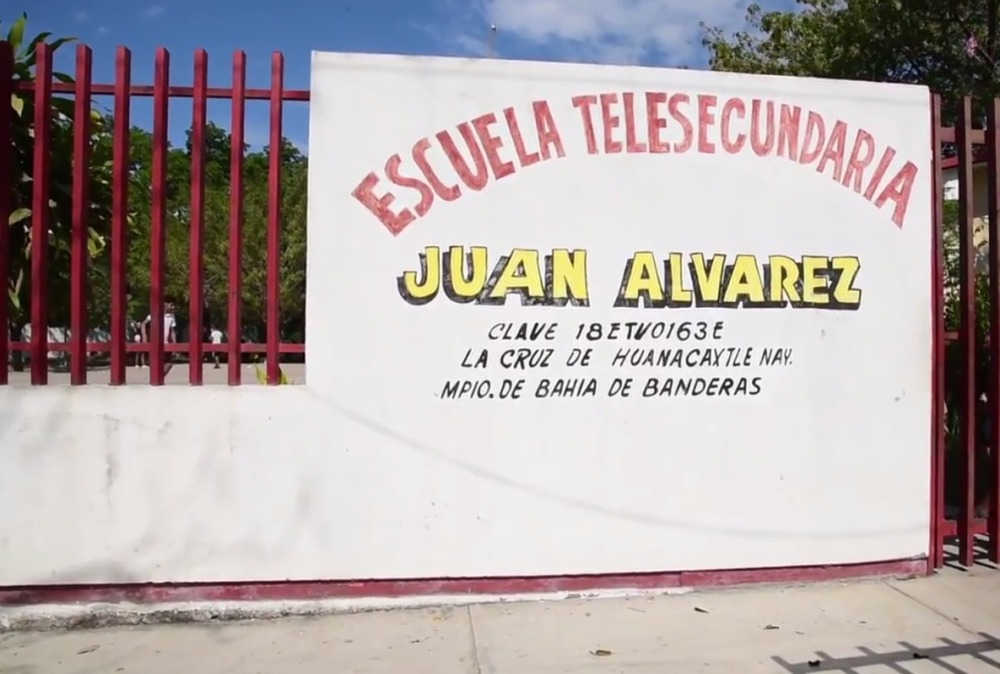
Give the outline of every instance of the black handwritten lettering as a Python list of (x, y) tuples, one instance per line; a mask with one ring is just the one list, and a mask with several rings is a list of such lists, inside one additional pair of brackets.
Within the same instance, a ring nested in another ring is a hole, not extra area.
[(632, 378), (614, 378), (611, 383), (608, 392), (608, 397), (630, 397), (633, 382)]
[(536, 341), (540, 340), (551, 341), (556, 338), (557, 325), (553, 323), (523, 323), (519, 324), (497, 323), (490, 328), (488, 334), (489, 339), (503, 341)]
[(792, 348), (779, 348), (764, 348), (761, 352), (759, 362), (759, 366), (787, 366), (792, 364)]
[(694, 378), (648, 378), (642, 390), (642, 397), (718, 397), (757, 396), (761, 391), (761, 377), (721, 377), (705, 378), (698, 377)]
[(722, 338), (724, 322), (719, 320), (713, 323), (704, 321), (658, 322), (626, 321), (628, 322), (594, 323), (579, 323), (575, 333), (575, 340), (598, 341), (625, 341), (658, 340), (695, 341), (718, 340)]
[(754, 347), (723, 347), (721, 348), (664, 349), (646, 348), (619, 348), (612, 357), (611, 364), (615, 367), (657, 367), (690, 368), (705, 367), (728, 368), (751, 367), (754, 363)]
[(543, 379), (539, 381), (535, 391), (535, 398), (558, 398), (591, 397), (596, 396), (598, 387), (596, 378), (576, 379), (572, 378), (568, 379), (558, 378), (560, 379)]
[(521, 379), (514, 380), (510, 379), (503, 379), (496, 387), (491, 380), (450, 380), (445, 382), (439, 395), (440, 399), (492, 399), (496, 398), (505, 399), (517, 399), (521, 397), (525, 381)]
[(505, 350), (500, 357), (500, 366), (505, 369), (512, 369), (521, 370), (539, 368), (548, 368), (554, 351), (552, 348), (537, 349), (523, 348)]

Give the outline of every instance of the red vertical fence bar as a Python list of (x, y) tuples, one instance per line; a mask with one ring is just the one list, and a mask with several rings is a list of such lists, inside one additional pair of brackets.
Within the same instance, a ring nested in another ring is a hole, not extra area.
[(970, 97), (962, 97), (956, 131), (956, 141), (958, 153), (960, 270), (960, 315), (959, 336), (962, 359), (960, 415), (960, 443), (962, 454), (961, 487), (962, 498), (958, 523), (959, 563), (965, 566), (973, 566), (975, 547), (973, 524), (975, 512), (976, 390), (976, 311), (975, 292), (976, 276), (975, 261), (976, 253), (973, 235), (973, 211), (972, 118)]
[(242, 300), (242, 248), (244, 135), (246, 83), (246, 57), (244, 51), (235, 51), (233, 59), (232, 120), (231, 133), (229, 258), (228, 319), (228, 384), (233, 386), (241, 384)]
[(943, 566), (944, 474), (945, 464), (945, 361), (944, 290), (943, 213), (940, 131), (941, 115), (941, 98), (935, 94), (931, 98), (931, 128), (933, 160), (932, 215), (934, 219), (932, 230), (933, 336), (932, 370), (933, 374), (932, 409), (931, 500), (931, 530), (929, 571)]
[(31, 384), (44, 386), (48, 381), (48, 322), (47, 318), (48, 308), (47, 286), (48, 264), (51, 138), (52, 58), (51, 48), (45, 43), (38, 45), (36, 52), (36, 72), (34, 96), (34, 148), (32, 182), (33, 186), (30, 254), (31, 264)]
[(158, 48), (155, 56), (154, 83), (151, 189), (152, 195), (150, 257), (151, 262), (150, 281), (150, 306), (151, 328), (149, 336), (150, 360), (150, 385), (163, 385), (165, 377), (164, 291), (166, 231), (167, 152), (168, 132), (169, 78), (169, 54), (165, 48)]
[[(0, 105), (0, 283), (5, 284), (0, 291), (0, 385), (7, 385), (9, 381), (8, 365), (10, 354), (9, 301), (6, 285), (10, 270), (10, 249), (9, 222), (13, 207), (13, 154), (11, 150), (13, 141), (13, 106), (8, 104)], [(14, 57), (12, 46), (6, 42), (0, 42), (0, 101), (10, 101), (13, 95), (13, 79)]]
[(281, 221), (281, 174), (283, 150), (282, 144), (283, 80), (284, 59), (282, 53), (273, 53), (272, 57), (271, 70), (270, 115), (269, 196), (267, 253), (267, 339), (266, 356), (268, 385), (276, 385), (280, 383), (281, 375), (279, 357), (280, 327), (280, 243)]
[(989, 235), (990, 337), (990, 375), (988, 397), (991, 422), (991, 470), (989, 478), (989, 511), (988, 528), (989, 540), (988, 553), (990, 562), (1000, 563), (1000, 450), (1000, 361), (1000, 129), (1000, 99), (996, 99), (988, 106), (986, 135), (987, 153), (987, 208)]
[(191, 140), (191, 177), (189, 266), (190, 270), (189, 291), (189, 381), (191, 385), (203, 385), (203, 336), (205, 327), (203, 321), (205, 303), (203, 274), (204, 264), (203, 258), (205, 175), (205, 136), (207, 113), (207, 53), (201, 49), (196, 51), (194, 60), (193, 101)]
[(113, 161), (113, 188), (110, 285), (111, 313), (110, 337), (111, 341), (110, 364), (110, 384), (121, 385), (126, 383), (126, 326), (129, 318), (128, 314), (126, 281), (128, 209), (128, 187), (130, 164), (130, 113), (131, 53), (126, 47), (119, 47), (116, 54), (114, 96)]
[(71, 309), (70, 330), (70, 372), (72, 385), (82, 385), (87, 383), (87, 356), (86, 343), (88, 332), (87, 301), (88, 269), (88, 230), (89, 192), (91, 86), (92, 54), (90, 48), (84, 45), (78, 45), (76, 53), (76, 74), (74, 110), (71, 263), (70, 305)]

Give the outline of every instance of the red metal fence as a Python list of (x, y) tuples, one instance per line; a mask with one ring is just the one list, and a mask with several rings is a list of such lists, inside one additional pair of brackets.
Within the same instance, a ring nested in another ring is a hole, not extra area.
[[(304, 353), (304, 344), (281, 343), (279, 331), (279, 248), (281, 244), (282, 112), (285, 101), (309, 101), (309, 92), (283, 89), (283, 56), (276, 52), (271, 59), (271, 86), (266, 89), (247, 89), (245, 53), (234, 54), (231, 87), (208, 87), (208, 54), (196, 52), (192, 86), (171, 86), (170, 56), (164, 48), (157, 51), (153, 86), (131, 84), (131, 54), (124, 46), (117, 49), (114, 85), (93, 84), (91, 49), (78, 45), (74, 83), (53, 82), (51, 48), (39, 46), (33, 82), (14, 81), (14, 55), (6, 43), (0, 43), (0, 101), (8, 101), (15, 92), (32, 96), (35, 104), (30, 236), (30, 342), (16, 341), (7, 329), (0, 330), (0, 363), (7, 364), (13, 352), (30, 353), (30, 382), (38, 386), (48, 383), (48, 352), (68, 352), (71, 384), (87, 384), (89, 352), (110, 353), (110, 384), (125, 384), (127, 353), (149, 354), (149, 384), (163, 385), (167, 353), (188, 354), (190, 385), (202, 385), (205, 353), (226, 353), (228, 385), (240, 385), (242, 354), (264, 353), (268, 385), (281, 382), (280, 355)], [(1000, 100), (987, 107), (984, 124), (975, 124), (972, 100), (962, 99), (955, 127), (941, 127), (941, 99), (935, 95), (932, 105), (935, 179), (934, 281), (935, 323), (934, 355), (931, 560), (933, 569), (945, 565), (947, 544), (957, 542), (957, 563), (967, 567), (977, 562), (977, 536), (987, 535), (986, 557), (1000, 564), (1000, 466), (1000, 380), (1000, 217), (997, 205), (1000, 188)], [(205, 136), (208, 98), (232, 101), (228, 242), (228, 335), (242, 335), (241, 284), (245, 104), (249, 100), (268, 100), (270, 113), (267, 228), (266, 343), (246, 343), (234, 338), (223, 344), (205, 343), (201, 309), (204, 298)], [(189, 259), (189, 339), (184, 343), (163, 343), (168, 104), (172, 97), (192, 100)], [(110, 339), (105, 342), (86, 342), (93, 316), (87, 316), (87, 238), (90, 134), (89, 115), (93, 96), (113, 96), (113, 196), (110, 236)], [(147, 343), (129, 343), (126, 337), (127, 243), (129, 232), (130, 109), (132, 97), (153, 97), (150, 299), (151, 333)], [(48, 341), (49, 215), (53, 94), (71, 94), (74, 101), (69, 341), (65, 344)], [(979, 213), (988, 222), (989, 248), (988, 274), (978, 272), (974, 222)], [(945, 222), (944, 171), (958, 170), (957, 219)], [(11, 277), (10, 227), (0, 226), (0, 280)], [(0, 118), (0, 148), (11, 148), (15, 113), (9, 108)], [(0, 189), (0, 223), (6, 223), (14, 210), (13, 188)], [(14, 175), (10, 153), (0, 153), (0, 186), (10, 186)], [(947, 242), (952, 231), (957, 242), (958, 269), (949, 274)], [(10, 324), (10, 308), (6, 291), (0, 295), (0, 327)], [(985, 184), (986, 204), (977, 203), (975, 181)], [(0, 368), (0, 386), (9, 382), (7, 366)], [(988, 298), (976, 292), (987, 284)]]
[[(279, 342), (279, 273), (282, 112), (285, 101), (309, 101), (309, 91), (283, 89), (284, 61), (280, 52), (272, 55), (270, 88), (249, 90), (246, 85), (246, 56), (241, 50), (233, 55), (231, 87), (208, 87), (208, 56), (202, 49), (195, 53), (193, 86), (171, 86), (170, 56), (166, 48), (156, 50), (154, 86), (131, 84), (131, 53), (126, 47), (117, 48), (114, 84), (92, 84), (92, 54), (89, 46), (77, 46), (74, 83), (53, 82), (52, 48), (39, 45), (33, 82), (19, 82), (14, 80), (14, 57), (9, 44), (0, 43), (0, 101), (9, 101), (15, 91), (34, 97), (34, 136), (30, 238), (30, 342), (15, 341), (7, 329), (0, 330), (0, 385), (9, 383), (8, 362), (12, 352), (30, 353), (30, 382), (35, 385), (48, 384), (49, 352), (68, 352), (71, 384), (87, 384), (88, 353), (110, 353), (110, 384), (119, 385), (126, 383), (126, 353), (148, 353), (150, 385), (164, 384), (166, 353), (188, 354), (190, 385), (202, 385), (204, 353), (222, 351), (227, 355), (228, 385), (240, 385), (242, 356), (246, 353), (264, 353), (268, 385), (281, 383), (280, 354), (304, 354), (304, 345)], [(224, 344), (205, 343), (202, 321), (204, 289), (203, 266), (205, 139), (207, 99), (230, 99), (232, 108), (229, 219), (228, 335), (233, 336)], [(268, 200), (266, 343), (242, 342), (241, 283), (245, 103), (249, 100), (270, 101), (270, 124)], [(192, 99), (189, 306), (190, 325), (187, 343), (166, 343), (163, 338), (168, 126), (168, 103), (171, 98)], [(126, 252), (129, 214), (130, 110), (132, 97), (153, 97), (152, 195), (150, 257), (150, 333), (148, 341), (133, 344), (126, 339)], [(90, 112), (93, 96), (113, 95), (113, 198), (110, 243), (111, 256), (109, 341), (86, 342), (92, 317), (87, 315), (88, 211)], [(48, 341), (48, 270), (52, 94), (72, 94), (75, 104), (73, 153), (70, 322), (68, 344)], [(12, 157), (6, 152), (0, 158), (0, 222), (7, 223), (12, 211)], [(8, 227), (0, 227), (0, 279), (9, 279), (11, 252)], [(6, 115), (0, 115), (0, 147), (11, 148), (14, 113), (5, 102)], [(0, 327), (9, 325), (10, 311), (7, 292), (0, 295)]]
[[(941, 127), (941, 97), (932, 97), (932, 123), (934, 162), (934, 285), (935, 317), (933, 410), (932, 511), (931, 556), (933, 569), (945, 565), (948, 543), (956, 543), (956, 563), (967, 568), (982, 560), (978, 544), (985, 543), (985, 557), (995, 564), (1000, 562), (1000, 421), (1000, 211), (997, 204), (1000, 185), (1000, 100), (990, 102), (979, 115), (969, 97), (959, 100), (955, 127)], [(957, 181), (956, 217), (946, 217), (947, 204), (943, 192), (947, 169)], [(988, 265), (979, 264), (982, 238), (976, 236), (977, 219), (988, 236)]]

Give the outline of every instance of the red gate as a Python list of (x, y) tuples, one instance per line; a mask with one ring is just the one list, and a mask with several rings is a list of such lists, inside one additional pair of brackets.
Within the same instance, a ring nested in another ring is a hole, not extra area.
[(938, 568), (945, 564), (950, 542), (955, 542), (955, 562), (967, 568), (986, 558), (995, 564), (1000, 561), (1000, 458), (995, 448), (1000, 447), (1000, 299), (1000, 216), (998, 212), (1000, 141), (1000, 100), (991, 101), (978, 116), (969, 97), (958, 100), (955, 126), (942, 126), (942, 99), (935, 95), (932, 100), (935, 183), (934, 193), (935, 239), (934, 251), (936, 319), (934, 357), (934, 435), (933, 442), (931, 567)]

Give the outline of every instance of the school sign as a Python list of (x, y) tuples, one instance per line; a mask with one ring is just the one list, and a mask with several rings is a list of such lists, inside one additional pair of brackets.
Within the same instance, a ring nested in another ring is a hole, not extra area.
[[(383, 482), (355, 505), (384, 512), (378, 535), (399, 542), (398, 577), (560, 574), (789, 566), (908, 558), (927, 554), (931, 384), (931, 146), (927, 90), (920, 87), (604, 66), (316, 53), (313, 61), (308, 259), (308, 388), (342, 412), (345, 420), (327, 440), (331, 452), (367, 452), (382, 469), (357, 479)], [(422, 471), (393, 472), (394, 460), (417, 455)]]

